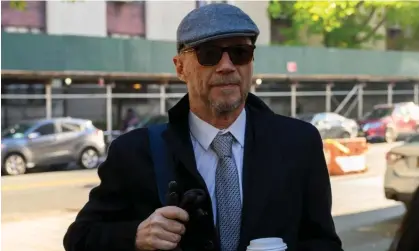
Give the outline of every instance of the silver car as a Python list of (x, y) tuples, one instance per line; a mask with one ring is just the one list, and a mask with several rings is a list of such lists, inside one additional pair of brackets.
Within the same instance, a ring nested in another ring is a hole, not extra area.
[(391, 149), (386, 155), (387, 165), (384, 182), (385, 198), (408, 204), (414, 192), (419, 187), (419, 134), (416, 134), (407, 139), (404, 143)]
[(330, 112), (321, 112), (323, 113), (307, 114), (302, 114), (297, 116), (297, 118), (310, 123), (314, 125), (319, 131), (323, 139), (327, 139), (336, 138), (334, 139), (343, 138), (353, 138), (358, 136), (359, 127), (356, 121), (352, 119), (347, 118), (336, 113)]
[(103, 132), (95, 127), (90, 120), (70, 118), (55, 118), (41, 120), (24, 122), (14, 125), (2, 131), (1, 149), (2, 157), (2, 174), (11, 175), (17, 175), (25, 173), (29, 168), (33, 168), (37, 166), (45, 166), (70, 163), (76, 161), (83, 168), (88, 169), (97, 167), (101, 156), (105, 154), (106, 149)]

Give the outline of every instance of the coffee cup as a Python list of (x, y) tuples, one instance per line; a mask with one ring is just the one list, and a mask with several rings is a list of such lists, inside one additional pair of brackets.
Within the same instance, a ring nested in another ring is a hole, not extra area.
[(264, 238), (252, 240), (247, 248), (247, 251), (286, 251), (287, 247), (287, 245), (283, 242), (282, 238), (270, 237), (272, 238)]

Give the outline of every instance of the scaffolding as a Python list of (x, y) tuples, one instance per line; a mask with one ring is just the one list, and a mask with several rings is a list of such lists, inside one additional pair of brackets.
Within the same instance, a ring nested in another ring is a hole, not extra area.
[[(112, 100), (116, 98), (133, 99), (160, 99), (159, 114), (165, 114), (167, 110), (167, 99), (178, 99), (184, 96), (186, 93), (168, 93), (167, 88), (172, 82), (179, 81), (175, 74), (166, 73), (154, 74), (115, 72), (97, 72), (75, 71), (54, 72), (46, 71), (24, 71), (4, 70), (2, 73), (2, 78), (21, 80), (37, 80), (45, 84), (45, 94), (2, 94), (1, 99), (45, 99), (45, 104), (46, 118), (52, 118), (52, 99), (106, 99), (106, 130), (110, 140), (112, 129)], [(297, 97), (310, 96), (321, 96), (325, 98), (325, 111), (328, 112), (344, 113), (343, 109), (348, 106), (346, 113), (353, 110), (357, 106), (357, 118), (363, 117), (364, 95), (387, 95), (387, 103), (392, 104), (394, 95), (411, 95), (413, 102), (419, 104), (419, 77), (383, 77), (360, 75), (355, 76), (325, 75), (298, 75), (276, 74), (258, 74), (253, 77), (253, 84), (251, 88), (251, 92), (260, 97), (272, 98), (275, 97), (290, 97), (290, 114), (295, 118), (297, 109)], [(55, 79), (64, 79), (69, 78), (73, 80), (86, 81), (103, 82), (106, 89), (106, 93), (78, 94), (52, 94), (52, 81)], [(116, 82), (122, 80), (152, 81), (159, 84), (159, 93), (112, 93)], [(259, 85), (271, 81), (281, 81), (289, 83), (289, 91), (267, 91), (269, 92), (258, 91)], [(303, 84), (308, 81), (314, 81), (326, 83), (324, 91), (299, 91), (298, 86)], [(386, 90), (365, 90), (365, 86), (372, 82), (380, 82), (388, 84)], [(342, 81), (349, 81), (354, 83), (352, 89), (348, 90), (333, 90), (334, 85)], [(394, 90), (394, 86), (400, 82), (406, 83), (411, 83), (411, 89), (405, 90)], [(332, 98), (336, 96), (344, 97), (338, 105), (336, 109), (332, 110)]]

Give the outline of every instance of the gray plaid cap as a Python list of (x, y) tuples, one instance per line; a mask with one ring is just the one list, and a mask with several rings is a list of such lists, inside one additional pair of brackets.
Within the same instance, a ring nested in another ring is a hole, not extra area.
[(233, 5), (222, 3), (213, 3), (193, 10), (184, 17), (177, 29), (177, 48), (178, 52), (185, 47), (193, 47), (205, 42), (217, 39), (240, 36), (250, 37), (254, 44), (259, 34), (259, 30), (257, 26), (250, 17), (239, 8)]

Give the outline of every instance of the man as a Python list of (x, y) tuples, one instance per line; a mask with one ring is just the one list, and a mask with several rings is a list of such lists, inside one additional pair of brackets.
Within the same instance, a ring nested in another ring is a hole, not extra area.
[(174, 170), (177, 182), (182, 191), (199, 188), (205, 191), (207, 199), (203, 204), (203, 215), (197, 217), (176, 206), (164, 206), (160, 203), (155, 173), (150, 153), (150, 145), (147, 129), (138, 129), (121, 136), (112, 143), (106, 161), (99, 167), (100, 185), (91, 192), (89, 200), (67, 232), (64, 242), (66, 251), (156, 250), (171, 250), (178, 246), (184, 251), (218, 250), (225, 251), (244, 251), (251, 240), (268, 237), (281, 237), (288, 246), (288, 251), (342, 251), (341, 242), (335, 231), (331, 211), (331, 188), (322, 148), (322, 141), (317, 130), (309, 124), (295, 119), (274, 114), (260, 99), (249, 93), (252, 80), (254, 44), (260, 31), (249, 16), (236, 7), (226, 4), (211, 4), (191, 11), (179, 25), (177, 43), (178, 54), (173, 59), (179, 78), (187, 84), (188, 94), (174, 107), (169, 111), (169, 127), (162, 134), (168, 149), (168, 161)]
[(133, 108), (128, 108), (125, 117), (122, 122), (121, 130), (122, 132), (126, 132), (130, 130), (139, 124), (139, 120), (138, 116), (134, 110)]

